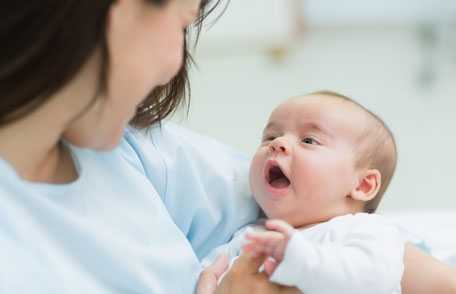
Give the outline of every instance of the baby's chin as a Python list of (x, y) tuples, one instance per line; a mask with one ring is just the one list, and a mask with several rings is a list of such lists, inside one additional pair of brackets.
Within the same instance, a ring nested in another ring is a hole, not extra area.
[(295, 228), (305, 228), (310, 227), (323, 221), (319, 218), (304, 218), (301, 213), (299, 216), (294, 216), (290, 213), (273, 209), (266, 210), (262, 208), (262, 211), (260, 217), (268, 219), (278, 219), (282, 220), (286, 222)]
[(262, 209), (263, 217), (269, 219), (279, 219), (284, 221), (292, 225), (293, 225), (294, 221), (293, 220), (290, 216), (289, 214), (274, 210), (269, 209), (269, 210)]

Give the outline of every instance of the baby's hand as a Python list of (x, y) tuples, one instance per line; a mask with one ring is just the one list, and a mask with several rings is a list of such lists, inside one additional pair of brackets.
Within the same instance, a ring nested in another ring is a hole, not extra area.
[(268, 220), (265, 225), (268, 231), (260, 232), (250, 232), (246, 233), (246, 239), (250, 242), (243, 246), (243, 250), (250, 253), (255, 257), (262, 255), (264, 256), (268, 256), (264, 264), (265, 272), (271, 276), (277, 266), (283, 259), (287, 245), (294, 232), (294, 228), (284, 221), (280, 220)]

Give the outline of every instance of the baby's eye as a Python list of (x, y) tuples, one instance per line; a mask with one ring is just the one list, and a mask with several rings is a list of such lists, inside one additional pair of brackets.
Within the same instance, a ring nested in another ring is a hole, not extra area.
[(319, 142), (313, 138), (311, 137), (306, 137), (302, 139), (302, 141), (304, 144), (315, 145), (319, 145)]
[(273, 136), (264, 136), (262, 141), (265, 142), (272, 141), (277, 137)]

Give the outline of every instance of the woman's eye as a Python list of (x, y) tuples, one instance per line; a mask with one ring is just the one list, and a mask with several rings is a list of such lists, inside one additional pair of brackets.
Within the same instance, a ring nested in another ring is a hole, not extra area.
[(320, 143), (313, 138), (311, 137), (306, 137), (302, 139), (302, 142), (305, 144), (313, 145), (317, 145)]

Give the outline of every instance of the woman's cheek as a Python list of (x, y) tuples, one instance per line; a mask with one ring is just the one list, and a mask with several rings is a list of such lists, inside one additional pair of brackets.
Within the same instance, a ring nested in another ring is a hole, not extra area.
[(162, 77), (161, 84), (163, 85), (169, 82), (179, 71), (183, 67), (184, 45), (183, 39), (184, 41), (183, 33), (179, 32), (174, 34), (179, 34), (179, 36), (175, 36), (173, 40), (169, 40), (168, 45), (163, 47), (159, 55), (160, 63), (162, 67)]

